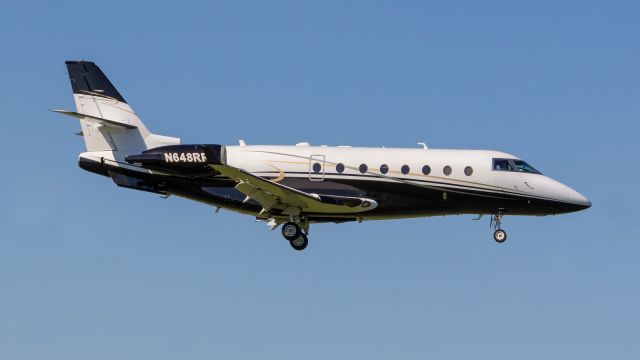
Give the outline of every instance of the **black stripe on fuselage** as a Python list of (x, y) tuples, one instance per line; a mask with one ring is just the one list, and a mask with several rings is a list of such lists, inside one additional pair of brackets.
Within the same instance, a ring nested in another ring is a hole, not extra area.
[(311, 181), (307, 179), (298, 177), (286, 177), (279, 183), (307, 192), (320, 194), (325, 193), (348, 196), (370, 197), (378, 202), (378, 208), (374, 209), (371, 213), (394, 214), (407, 214), (420, 213), (432, 215), (445, 214), (486, 213), (495, 213), (502, 209), (505, 213), (528, 215), (543, 215), (581, 210), (583, 206), (547, 199), (542, 199), (528, 196), (524, 194), (501, 193), (478, 188), (470, 188), (456, 189), (433, 186), (422, 186), (405, 182), (377, 181), (373, 179), (363, 180), (355, 178), (327, 178), (323, 181)]
[[(495, 196), (502, 197), (506, 194), (512, 195), (518, 197), (524, 197), (528, 199), (534, 198), (543, 200), (556, 201), (555, 199), (532, 194), (527, 194), (493, 186), (495, 189), (488, 189), (484, 187), (448, 182), (410, 178), (400, 178), (389, 176), (381, 175), (326, 173), (324, 180), (313, 180), (313, 182), (319, 182), (334, 179), (349, 178), (383, 179), (392, 182), (415, 186), (423, 186), (416, 184), (416, 182), (430, 186), (436, 189), (446, 191), (477, 190), (486, 192), (488, 197), (489, 192)], [(280, 172), (270, 171), (252, 173), (255, 175), (262, 176), (278, 176)], [(309, 172), (285, 172), (289, 175), (293, 174), (298, 175), (308, 176)], [(321, 175), (311, 173), (314, 175)]]

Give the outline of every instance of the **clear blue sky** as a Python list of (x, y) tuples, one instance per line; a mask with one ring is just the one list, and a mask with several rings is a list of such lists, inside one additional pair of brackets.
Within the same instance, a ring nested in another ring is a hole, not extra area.
[[(632, 1), (448, 1), (196, 2), (192, 4), (93, 2), (18, 2), (0, 5), (2, 198), (0, 216), (0, 359), (422, 359), (640, 359), (640, 234), (637, 154), (640, 113), (640, 4)], [(45, 111), (49, 108), (74, 108), (64, 60), (82, 58), (97, 61), (153, 132), (181, 137), (184, 142), (286, 144), (309, 140), (312, 144), (413, 147), (419, 140), (439, 148), (474, 148), (504, 150), (522, 157), (544, 172), (586, 194), (595, 204), (589, 211), (557, 217), (505, 218), (510, 241), (500, 246), (493, 242), (487, 219), (473, 221), (471, 216), (314, 226), (308, 251), (296, 254), (281, 237), (253, 219), (174, 197), (164, 200), (155, 195), (117, 188), (110, 180), (79, 170), (76, 156), (84, 147), (76, 121)]]

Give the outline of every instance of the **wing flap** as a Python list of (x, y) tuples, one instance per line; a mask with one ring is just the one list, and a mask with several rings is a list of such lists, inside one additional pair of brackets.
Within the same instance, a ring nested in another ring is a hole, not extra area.
[(338, 214), (353, 213), (359, 213), (372, 210), (377, 206), (377, 202), (371, 199), (349, 197), (333, 196), (311, 194), (280, 184), (276, 183), (234, 167), (226, 165), (212, 165), (209, 166), (224, 175), (238, 182), (235, 188), (251, 199), (257, 202), (267, 211), (274, 209), (289, 211), (293, 208), (297, 208), (300, 212), (309, 213), (334, 213)]
[(271, 210), (277, 203), (278, 205), (280, 199), (265, 191), (263, 191), (247, 183), (241, 182), (234, 188), (237, 190), (246, 195), (247, 197), (246, 201), (252, 199), (262, 205), (265, 210)]

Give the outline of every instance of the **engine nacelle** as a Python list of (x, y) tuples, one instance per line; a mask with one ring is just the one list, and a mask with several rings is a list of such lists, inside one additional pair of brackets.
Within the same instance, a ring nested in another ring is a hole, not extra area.
[(128, 163), (137, 164), (145, 168), (186, 175), (215, 173), (208, 165), (213, 164), (220, 165), (226, 163), (226, 150), (223, 145), (207, 144), (196, 144), (194, 145), (174, 145), (164, 146), (146, 150), (139, 155), (131, 155), (124, 158)]

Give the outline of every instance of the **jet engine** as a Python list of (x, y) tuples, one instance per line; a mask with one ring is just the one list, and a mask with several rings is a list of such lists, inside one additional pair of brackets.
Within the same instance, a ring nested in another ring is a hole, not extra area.
[(128, 163), (137, 164), (148, 169), (178, 174), (190, 175), (216, 173), (208, 165), (212, 164), (219, 165), (226, 163), (226, 151), (224, 145), (208, 144), (195, 144), (191, 145), (171, 145), (154, 148), (143, 151), (140, 155), (131, 155), (124, 158)]

